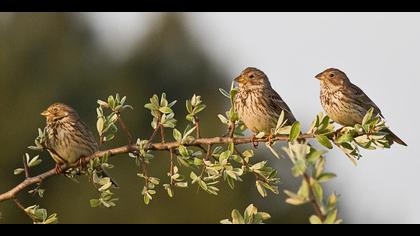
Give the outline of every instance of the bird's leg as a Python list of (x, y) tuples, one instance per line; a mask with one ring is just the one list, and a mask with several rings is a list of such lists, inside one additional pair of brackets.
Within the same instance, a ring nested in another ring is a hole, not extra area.
[(271, 133), (268, 137), (268, 142), (271, 147), (273, 143), (273, 141), (274, 135), (272, 134)]
[(256, 135), (254, 134), (251, 139), (252, 144), (255, 149), (259, 148), (258, 147), (259, 142), (256, 141)]
[(81, 157), (78, 161), (77, 163), (77, 167), (81, 169), (82, 169), (86, 168), (87, 164), (87, 160), (86, 162), (85, 157)]
[(337, 138), (339, 133), (343, 130), (344, 126), (336, 130), (333, 134), (334, 138)]
[(55, 171), (57, 175), (59, 175), (63, 173), (63, 171), (61, 167), (61, 164), (57, 163), (56, 163), (55, 167)]

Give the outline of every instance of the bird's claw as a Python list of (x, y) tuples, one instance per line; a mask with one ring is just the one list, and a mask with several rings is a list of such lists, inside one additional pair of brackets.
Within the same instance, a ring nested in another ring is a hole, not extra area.
[(58, 162), (55, 166), (55, 171), (57, 175), (59, 175), (63, 173), (63, 171), (61, 167), (61, 164), (58, 164)]
[(259, 142), (256, 141), (256, 137), (254, 134), (251, 139), (252, 144), (255, 149), (259, 148), (258, 147)]
[(83, 169), (87, 166), (87, 162), (84, 157), (82, 157), (78, 160), (77, 165), (77, 167), (81, 168), (79, 169)]
[(273, 137), (274, 139), (273, 135), (269, 135), (268, 138), (268, 142), (271, 147), (273, 143)]

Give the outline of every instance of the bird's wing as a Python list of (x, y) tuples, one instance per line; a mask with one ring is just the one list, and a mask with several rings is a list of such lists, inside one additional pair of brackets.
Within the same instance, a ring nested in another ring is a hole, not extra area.
[(84, 137), (84, 138), (88, 139), (89, 143), (93, 146), (90, 147), (94, 150), (91, 151), (96, 152), (98, 150), (98, 146), (97, 142), (94, 137), (93, 135), (86, 124), (80, 119), (77, 121), (80, 126), (83, 126), (79, 129), (80, 131)]
[(383, 119), (384, 117), (381, 111), (377, 105), (357, 86), (353, 84), (351, 84), (350, 87), (350, 92), (354, 97), (354, 101), (360, 106), (366, 109), (366, 113), (372, 106), (374, 109), (374, 115), (375, 115), (379, 114)]
[(276, 111), (278, 114), (275, 115), (278, 116), (279, 116), (282, 110), (285, 112), (285, 117), (288, 121), (289, 124), (293, 124), (296, 120), (290, 109), (287, 104), (283, 101), (279, 94), (274, 90), (271, 91), (273, 92), (268, 93), (269, 103), (269, 105), (272, 109), (272, 111)]

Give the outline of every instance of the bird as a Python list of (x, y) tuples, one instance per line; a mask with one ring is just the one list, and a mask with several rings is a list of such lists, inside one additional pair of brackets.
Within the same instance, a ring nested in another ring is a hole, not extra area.
[[(63, 172), (60, 165), (67, 164), (71, 166), (79, 165), (83, 166), (83, 158), (90, 156), (99, 150), (97, 142), (87, 126), (81, 119), (76, 110), (66, 104), (60, 103), (54, 103), (40, 114), (46, 118), (46, 126), (45, 130), (46, 134), (45, 143), (46, 148), (56, 163), (55, 169), (57, 174), (61, 174)], [(109, 177), (107, 173), (99, 166), (97, 169), (97, 173), (103, 177)], [(117, 184), (110, 178), (112, 183), (116, 188)]]
[(277, 92), (273, 89), (267, 76), (264, 72), (254, 67), (247, 67), (233, 80), (239, 84), (238, 91), (234, 100), (234, 105), (239, 117), (244, 123), (246, 127), (252, 131), (254, 135), (263, 132), (267, 135), (272, 135), (272, 130), (276, 127), (279, 116), (284, 110), (284, 118), (287, 119), (286, 125), (292, 125), (296, 120), (290, 108), (283, 100)]
[[(344, 72), (335, 68), (328, 68), (314, 77), (320, 81), (320, 98), (323, 108), (331, 119), (341, 125), (346, 126), (353, 126), (357, 124), (361, 124), (364, 117), (371, 107), (374, 109), (373, 114), (375, 116), (379, 115), (383, 120), (384, 118), (380, 109), (359, 87), (352, 83)], [(394, 141), (402, 145), (407, 146), (407, 144), (390, 130), (387, 127), (384, 132), (388, 133), (387, 138), (391, 145)]]

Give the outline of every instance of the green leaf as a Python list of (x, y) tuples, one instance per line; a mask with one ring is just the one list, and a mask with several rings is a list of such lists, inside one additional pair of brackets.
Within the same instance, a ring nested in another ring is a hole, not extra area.
[(190, 100), (186, 100), (186, 109), (188, 113), (192, 113), (193, 109), (192, 105)]
[(307, 156), (307, 160), (312, 163), (315, 163), (322, 155), (326, 153), (326, 152), (322, 150), (318, 150), (312, 149), (310, 153)]
[(331, 208), (335, 208), (337, 203), (337, 195), (334, 193), (333, 193), (329, 196), (328, 201), (328, 207)]
[(321, 219), (317, 216), (316, 215), (312, 215), (309, 219), (310, 223), (313, 224), (322, 224), (322, 223)]
[(242, 216), (239, 212), (238, 210), (234, 209), (232, 212), (232, 220), (233, 224), (245, 224), (244, 218)]
[(332, 211), (327, 215), (327, 216), (324, 222), (326, 224), (334, 224), (337, 216), (337, 209), (336, 209)]
[(39, 159), (39, 155), (35, 156), (28, 164), (28, 167), (33, 167), (39, 165), (42, 161), (43, 160)]
[(114, 108), (115, 106), (115, 101), (113, 97), (114, 96), (109, 96), (108, 99), (108, 104), (110, 108)]
[(88, 202), (90, 202), (90, 206), (93, 208), (99, 207), (101, 205), (101, 201), (100, 203), (99, 199), (92, 199)]
[(256, 186), (258, 191), (262, 197), (266, 197), (267, 196), (267, 192), (265, 188), (263, 186), (262, 181), (258, 180), (256, 182)]
[(267, 161), (263, 161), (259, 162), (251, 166), (250, 169), (254, 171), (256, 170), (260, 170), (261, 169), (266, 165)]
[(178, 147), (180, 154), (184, 157), (188, 157), (190, 156), (189, 153), (188, 149), (183, 145), (179, 145), (179, 149)]
[(24, 172), (24, 169), (22, 168), (18, 168), (14, 170), (14, 175), (18, 175)]
[(229, 122), (229, 120), (225, 117), (223, 115), (219, 114), (218, 117), (223, 124), (228, 124)]
[(261, 223), (263, 221), (267, 220), (271, 218), (271, 215), (265, 212), (259, 212), (255, 214), (254, 219), (254, 223)]
[(176, 129), (173, 129), (173, 136), (176, 141), (179, 142), (182, 140), (182, 136), (181, 132)]
[(220, 223), (221, 224), (232, 224), (232, 222), (228, 219), (223, 219), (225, 220), (221, 220)]
[(265, 136), (265, 132), (260, 132), (254, 137), (258, 139), (260, 138), (263, 138)]
[(228, 161), (228, 160), (232, 153), (228, 150), (227, 150), (223, 152), (222, 152), (219, 157), (219, 163), (222, 165), (226, 165)]
[(252, 204), (250, 204), (246, 209), (244, 213), (244, 220), (246, 224), (252, 224), (253, 220), (253, 216), (258, 212), (257, 208)]
[(155, 106), (151, 103), (148, 103), (144, 105), (145, 108), (151, 110), (157, 110), (157, 107)]
[(296, 140), (300, 133), (301, 127), (300, 122), (297, 121), (293, 123), (289, 136), (290, 143), (291, 142), (297, 141)]
[(288, 198), (287, 200), (286, 198), (286, 203), (296, 206), (302, 205), (306, 203), (307, 201), (304, 200), (299, 198)]
[(104, 138), (103, 136), (103, 141), (107, 142), (112, 140), (116, 137), (115, 136), (114, 134), (110, 134), (106, 135)]
[(160, 106), (160, 107), (164, 107), (168, 106), (168, 102), (166, 98), (166, 93), (162, 93), (161, 97)]
[(101, 135), (102, 135), (104, 127), (104, 119), (103, 117), (99, 117), (97, 121), (97, 130), (100, 136)]
[(229, 93), (223, 89), (221, 88), (219, 88), (220, 93), (226, 97), (230, 99), (231, 98)]
[(186, 131), (183, 137), (183, 139), (184, 139), (190, 135), (191, 135), (194, 130), (196, 130), (197, 126), (192, 127), (189, 131), (188, 129), (187, 133)]
[(309, 197), (309, 186), (307, 182), (306, 182), (303, 178), (302, 183), (297, 194), (298, 195), (304, 199), (308, 199)]
[(104, 101), (98, 99), (97, 101), (98, 105), (100, 105), (102, 107), (107, 107), (108, 105), (108, 103)]
[(333, 147), (330, 141), (326, 136), (322, 135), (316, 135), (316, 140), (323, 146), (329, 149), (332, 149)]
[(284, 193), (290, 197), (286, 199), (286, 203), (293, 205), (297, 205), (296, 206), (304, 204), (308, 202), (308, 200), (299, 195), (287, 190), (284, 190)]
[(267, 141), (266, 146), (272, 153), (277, 159), (280, 159), (280, 156), (277, 152), (277, 151), (273, 149), (273, 148), (270, 144), (270, 142), (269, 144)]
[(166, 114), (173, 113), (172, 109), (168, 107), (160, 107), (159, 110), (160, 112)]
[(253, 150), (249, 149), (251, 150), (245, 150), (242, 154), (244, 158), (248, 158), (248, 159), (254, 156), (254, 154)]
[(196, 114), (197, 114), (202, 111), (206, 108), (206, 105), (205, 104), (201, 104), (197, 106), (193, 109), (193, 113)]
[(340, 144), (349, 142), (353, 141), (353, 135), (349, 133), (346, 133), (342, 135), (335, 141)]
[(315, 200), (316, 198), (318, 202), (321, 202), (323, 198), (323, 190), (321, 185), (320, 185), (318, 181), (312, 181), (312, 183), (311, 184), (313, 189)]
[(170, 102), (167, 106), (171, 108), (171, 107), (177, 103), (177, 100), (173, 100), (175, 101)]
[(326, 182), (334, 178), (336, 178), (336, 174), (332, 173), (323, 173), (317, 178), (318, 182), (319, 182), (321, 183)]
[(199, 177), (193, 172), (191, 172), (190, 174), (190, 178), (194, 181), (193, 182)]
[(298, 159), (294, 164), (294, 166), (292, 168), (292, 173), (294, 177), (297, 177), (303, 175), (305, 172), (307, 167), (306, 165), (306, 161), (303, 159)]
[(372, 106), (368, 111), (364, 117), (362, 121), (362, 125), (365, 125), (371, 118), (373, 114), (374, 110), (374, 109)]
[(283, 109), (279, 117), (277, 123), (275, 131), (276, 129), (276, 131), (281, 128), (284, 124), (284, 111)]

